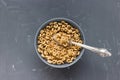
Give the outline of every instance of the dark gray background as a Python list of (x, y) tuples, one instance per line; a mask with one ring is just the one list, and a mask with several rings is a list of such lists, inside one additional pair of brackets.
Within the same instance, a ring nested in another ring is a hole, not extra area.
[[(120, 80), (120, 0), (0, 0), (0, 80)], [(41, 24), (49, 19), (53, 18), (56, 17), (65, 17), (71, 19), (80, 25), (85, 35), (87, 44), (92, 46), (101, 47), (107, 48), (111, 53), (112, 51), (112, 57), (106, 58), (102, 58), (96, 55), (91, 52), (86, 50), (81, 60), (80, 60), (74, 65), (65, 69), (55, 69), (48, 66), (43, 63), (38, 57), (35, 51), (33, 43), (34, 41), (34, 37), (37, 30)]]

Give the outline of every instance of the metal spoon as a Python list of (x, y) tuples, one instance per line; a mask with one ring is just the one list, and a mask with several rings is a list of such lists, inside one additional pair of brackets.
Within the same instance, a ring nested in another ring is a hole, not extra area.
[[(73, 41), (69, 41), (69, 44), (72, 44), (82, 47), (95, 53), (102, 57), (108, 57), (112, 55), (107, 49), (103, 48), (98, 48), (90, 46), (80, 43), (75, 42)], [(56, 40), (56, 36), (54, 34), (53, 39), (53, 40), (57, 42), (58, 44), (60, 43)]]
[(71, 41), (70, 42), (70, 43), (84, 48), (89, 50), (97, 54), (102, 57), (108, 57), (112, 55), (107, 49), (103, 48), (98, 48), (90, 46), (83, 44)]

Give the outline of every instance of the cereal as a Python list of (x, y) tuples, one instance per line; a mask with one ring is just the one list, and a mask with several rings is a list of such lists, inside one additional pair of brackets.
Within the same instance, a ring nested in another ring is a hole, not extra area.
[[(56, 22), (57, 21), (53, 22), (50, 22), (44, 29), (40, 30), (40, 32), (37, 38), (38, 38), (37, 41), (37, 49), (40, 54), (48, 63), (52, 64), (56, 64), (60, 65), (61, 64), (70, 63), (74, 61), (79, 54), (80, 56), (80, 51), (81, 47), (69, 44), (70, 39), (71, 40), (77, 42), (83, 43), (83, 41), (81, 39), (80, 35), (79, 30), (73, 27), (68, 23), (64, 21)], [(56, 42), (53, 38), (55, 34), (55, 37), (58, 42)]]

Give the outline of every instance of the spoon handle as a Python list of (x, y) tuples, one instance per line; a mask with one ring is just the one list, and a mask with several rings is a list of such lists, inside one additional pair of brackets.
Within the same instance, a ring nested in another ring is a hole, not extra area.
[(90, 46), (83, 44), (71, 41), (72, 44), (82, 47), (91, 51), (98, 54), (99, 56), (103, 57), (107, 57), (112, 55), (107, 49), (103, 48), (98, 48)]

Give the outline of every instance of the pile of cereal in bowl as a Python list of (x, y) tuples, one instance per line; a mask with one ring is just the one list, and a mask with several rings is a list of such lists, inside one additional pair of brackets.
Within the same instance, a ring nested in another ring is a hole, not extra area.
[[(82, 43), (82, 41), (80, 33), (78, 29), (66, 22), (65, 21), (61, 21), (57, 22), (53, 21), (55, 22), (51, 22), (41, 30), (40, 31), (40, 32), (37, 38), (37, 49), (39, 53), (48, 63), (53, 64), (61, 64), (70, 63), (74, 61), (79, 54), (80, 56), (80, 51), (81, 47), (75, 45), (69, 44), (70, 39), (72, 41), (73, 41), (77, 42)], [(56, 40), (53, 39), (53, 38), (55, 34), (55, 38)]]

